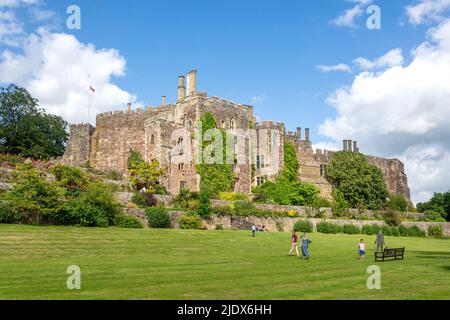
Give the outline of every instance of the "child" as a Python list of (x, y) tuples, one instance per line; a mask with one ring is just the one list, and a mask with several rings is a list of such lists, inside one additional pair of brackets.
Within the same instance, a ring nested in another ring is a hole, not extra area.
[(296, 252), (297, 257), (299, 257), (298, 242), (298, 237), (295, 230), (292, 231), (291, 242), (291, 249), (288, 255), (288, 256), (292, 256), (293, 251), (295, 250)]
[(308, 238), (308, 237), (307, 233), (304, 233), (302, 237), (302, 253), (303, 259), (305, 259), (309, 260), (310, 256), (309, 250), (309, 246), (311, 242)]
[(365, 260), (365, 244), (363, 239), (361, 239), (359, 245), (359, 251), (360, 259), (361, 261)]

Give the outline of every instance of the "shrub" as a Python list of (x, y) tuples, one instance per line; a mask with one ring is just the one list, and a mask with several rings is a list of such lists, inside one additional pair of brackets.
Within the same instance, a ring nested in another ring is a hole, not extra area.
[(443, 234), (443, 227), (440, 225), (430, 225), (428, 228), (428, 236), (431, 237), (438, 238), (442, 238)]
[(240, 216), (246, 216), (257, 215), (256, 213), (257, 211), (254, 204), (250, 202), (246, 201), (238, 201), (234, 203), (233, 202), (232, 207), (235, 215)]
[(217, 206), (212, 209), (213, 214), (217, 215), (218, 216), (232, 216), (234, 213), (233, 208), (229, 206)]
[(297, 221), (294, 226), (294, 230), (298, 232), (305, 232), (309, 233), (313, 232), (313, 227), (311, 223), (312, 222), (306, 221)]
[(12, 206), (10, 202), (0, 200), (0, 223), (3, 224), (12, 224), (19, 223), (21, 220), (21, 215), (17, 210), (17, 209)]
[(59, 216), (57, 220), (57, 224), (68, 225), (73, 225), (85, 227), (108, 227), (110, 224), (110, 220), (107, 213), (99, 207), (93, 204), (85, 199), (78, 199), (76, 198), (69, 201), (67, 207), (67, 214)]
[(200, 198), (199, 197), (198, 193), (192, 192), (185, 188), (182, 188), (178, 194), (174, 199), (174, 206), (187, 209), (189, 208), (189, 201), (193, 200), (197, 200)]
[(143, 226), (139, 219), (137, 217), (129, 215), (120, 214), (115, 217), (115, 226), (123, 228), (134, 228), (138, 229), (139, 228), (143, 228)]
[(406, 199), (401, 195), (390, 194), (389, 199), (386, 204), (386, 208), (388, 208), (392, 210), (402, 212), (406, 212), (408, 207), (408, 203)]
[(182, 216), (177, 220), (181, 229), (198, 229), (201, 227), (202, 221), (201, 217), (199, 215), (195, 214), (187, 214)]
[(215, 230), (217, 231), (221, 231), (225, 229), (224, 228), (222, 224), (218, 224), (215, 226)]
[(287, 213), (287, 216), (290, 217), (298, 217), (299, 215), (297, 211), (293, 210), (289, 210)]
[(61, 165), (57, 165), (51, 169), (51, 173), (54, 174), (56, 179), (59, 183), (59, 185), (68, 189), (69, 194), (77, 195), (81, 190), (87, 183), (87, 179), (85, 175), (81, 169), (69, 166)]
[(157, 204), (157, 200), (153, 194), (146, 192), (135, 192), (132, 198), (132, 202), (139, 206), (139, 207), (143, 208), (156, 206)]
[(388, 236), (392, 236), (392, 229), (389, 225), (385, 225), (382, 227), (382, 231), (384, 235)]
[(432, 222), (446, 222), (445, 218), (443, 217), (441, 213), (437, 212), (433, 212), (427, 211), (420, 219), (421, 221)]
[(372, 225), (363, 225), (362, 230), (362, 232), (363, 234), (372, 235), (374, 234)]
[(148, 222), (149, 227), (154, 228), (170, 228), (171, 226), (171, 220), (170, 216), (165, 208), (159, 207), (151, 207), (146, 209), (146, 214)]
[(330, 201), (324, 198), (320, 197), (318, 197), (316, 201), (312, 204), (313, 207), (318, 208), (331, 208), (333, 205), (334, 204)]
[(322, 222), (317, 225), (317, 232), (328, 234), (333, 234), (342, 233), (343, 231), (343, 227), (332, 223), (324, 222)]
[(248, 197), (243, 193), (229, 192), (220, 192), (219, 195), (219, 199), (224, 201), (228, 201), (232, 202), (237, 201), (248, 201)]
[(343, 226), (343, 232), (346, 234), (360, 234), (361, 232), (360, 228), (356, 226), (351, 224), (348, 224)]
[(105, 176), (106, 178), (106, 179), (118, 181), (121, 181), (123, 176), (121, 172), (113, 170), (111, 170), (107, 172)]
[(390, 227), (392, 235), (392, 236), (396, 237), (399, 237), (400, 235), (400, 233), (398, 227), (397, 227), (391, 226), (393, 227)]
[(58, 216), (64, 213), (65, 207), (64, 190), (53, 183), (44, 179), (40, 171), (34, 170), (26, 170), (15, 173), (15, 184), (13, 188), (2, 196), (3, 200), (7, 202), (13, 209), (9, 210), (7, 216), (14, 219), (19, 218), (18, 222), (28, 224), (44, 224), (53, 223)]
[(401, 236), (416, 237), (426, 237), (426, 232), (422, 230), (416, 225), (415, 225), (411, 227), (405, 227), (404, 225), (400, 225), (402, 226), (399, 226), (399, 232)]
[(208, 218), (211, 216), (212, 210), (210, 199), (210, 193), (204, 188), (203, 187), (199, 194), (199, 203), (198, 208), (196, 212), (200, 217), (204, 218)]
[(399, 226), (401, 223), (402, 222), (400, 213), (397, 212), (390, 209), (383, 214), (383, 215), (385, 223), (389, 225), (390, 226)]

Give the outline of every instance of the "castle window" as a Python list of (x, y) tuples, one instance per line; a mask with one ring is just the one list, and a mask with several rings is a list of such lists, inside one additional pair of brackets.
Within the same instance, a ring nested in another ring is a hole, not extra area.
[(256, 167), (257, 169), (261, 169), (265, 167), (264, 156), (265, 155), (257, 155), (256, 158)]
[(184, 181), (180, 181), (180, 190), (185, 188), (186, 186), (186, 182)]
[(272, 145), (274, 146), (278, 146), (279, 144), (279, 136), (277, 132), (274, 132), (272, 137), (273, 141)]
[(180, 137), (178, 140), (178, 145), (181, 145), (183, 142), (183, 138)]
[(189, 129), (191, 126), (192, 128), (192, 120), (189, 119), (188, 124)]
[(181, 163), (179, 164), (178, 165), (178, 170), (181, 171), (184, 169), (184, 165), (185, 164)]
[(235, 127), (235, 124), (233, 118), (230, 122), (230, 128), (232, 131)]
[(257, 186), (261, 186), (262, 185), (265, 183), (265, 178), (263, 177), (258, 177), (256, 178), (257, 184)]
[(320, 166), (320, 176), (324, 177), (326, 173), (326, 165), (322, 164)]
[(151, 142), (149, 143), (154, 144), (155, 144), (155, 136), (153, 133), (151, 136)]

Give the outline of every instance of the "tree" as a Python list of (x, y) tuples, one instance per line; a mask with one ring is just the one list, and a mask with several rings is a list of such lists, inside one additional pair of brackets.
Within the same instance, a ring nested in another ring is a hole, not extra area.
[(38, 101), (29, 94), (26, 89), (18, 87), (14, 85), (11, 85), (6, 88), (0, 88), (0, 152), (15, 154), (19, 154), (23, 156), (46, 160), (52, 157), (61, 156), (64, 152), (66, 143), (68, 139), (68, 133), (66, 132), (67, 124), (62, 118), (54, 115), (48, 114), (42, 109), (38, 109)]
[(156, 193), (160, 189), (159, 182), (162, 176), (166, 173), (166, 169), (160, 166), (159, 162), (155, 160), (149, 163), (143, 160), (142, 156), (136, 151), (131, 150), (128, 159), (128, 165), (130, 177), (130, 180), (136, 190), (140, 190), (144, 188), (150, 193)]
[(367, 159), (362, 154), (352, 152), (345, 151), (336, 153), (326, 171), (326, 176), (351, 207), (359, 207), (364, 206), (369, 209), (376, 210), (381, 209), (384, 205), (389, 195), (387, 189), (382, 172), (376, 167), (368, 163)]
[(401, 212), (406, 212), (408, 207), (408, 202), (405, 198), (404, 196), (400, 195), (391, 194), (390, 193), (388, 202), (386, 203), (386, 207), (393, 210)]
[(429, 212), (438, 213), (442, 215), (442, 216), (446, 216), (447, 221), (450, 221), (450, 190), (445, 193), (435, 193), (432, 198), (428, 202), (422, 203), (418, 203), (417, 206), (418, 211), (425, 213)]

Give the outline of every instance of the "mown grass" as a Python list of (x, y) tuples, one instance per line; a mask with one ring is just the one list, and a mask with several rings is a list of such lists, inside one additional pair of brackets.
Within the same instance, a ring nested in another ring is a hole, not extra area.
[[(364, 236), (369, 250), (367, 260), (361, 263), (358, 258), (357, 245), (361, 236), (310, 234), (312, 259), (308, 261), (286, 256), (290, 245), (290, 235), (286, 233), (261, 233), (252, 239), (250, 232), (234, 231), (195, 231), (142, 229), (134, 230), (111, 228), (106, 229), (62, 227), (44, 227), (0, 225), (0, 299), (450, 299), (450, 240), (412, 238), (385, 238), (389, 247), (406, 246), (406, 260), (376, 264), (382, 268), (382, 290), (368, 290), (366, 284), (368, 278), (367, 267), (374, 264), (372, 243), (374, 236)], [(78, 265), (81, 269), (81, 290), (67, 290), (66, 285), (67, 276), (66, 270), (69, 265)]]

